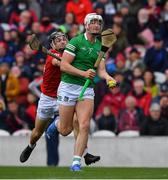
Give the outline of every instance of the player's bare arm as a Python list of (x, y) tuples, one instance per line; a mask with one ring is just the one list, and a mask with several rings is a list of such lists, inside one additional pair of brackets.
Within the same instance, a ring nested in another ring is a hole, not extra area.
[(83, 71), (79, 69), (78, 69), (71, 65), (72, 61), (73, 63), (74, 57), (74, 56), (66, 52), (64, 52), (63, 55), (60, 68), (61, 70), (61, 71), (77, 76), (81, 76), (86, 78), (90, 78), (93, 79), (95, 75), (95, 72), (91, 69), (86, 70), (88, 71)]
[(99, 65), (98, 70), (98, 74), (101, 78), (106, 80), (107, 84), (111, 81), (115, 82), (113, 83), (116, 84), (116, 80), (107, 73), (105, 66), (105, 62), (106, 61), (102, 60)]

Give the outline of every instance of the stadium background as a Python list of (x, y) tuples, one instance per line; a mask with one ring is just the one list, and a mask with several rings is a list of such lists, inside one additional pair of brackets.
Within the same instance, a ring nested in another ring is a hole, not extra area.
[[(0, 150), (5, 156), (6, 154), (9, 142), (16, 138), (17, 146), (16, 153), (23, 147), (26, 137), (14, 137), (14, 133), (19, 130), (24, 129), (30, 130), (34, 127), (34, 123), (39, 92), (35, 92), (32, 87), (32, 83), (39, 88), (45, 61), (45, 56), (39, 52), (32, 51), (26, 43), (26, 41), (32, 33), (35, 33), (44, 46), (49, 48), (48, 39), (49, 34), (56, 30), (64, 32), (70, 39), (83, 31), (83, 20), (86, 14), (92, 12), (96, 12), (104, 17), (104, 28), (112, 28), (118, 37), (117, 42), (113, 48), (108, 51), (106, 58), (106, 65), (107, 71), (115, 77), (120, 84), (120, 86), (111, 90), (108, 89), (104, 81), (99, 79), (99, 77), (95, 77), (95, 90), (96, 94), (95, 103), (95, 110), (92, 121), (90, 132), (92, 136), (96, 133), (101, 130), (108, 130), (106, 136), (109, 136), (111, 153), (115, 156), (114, 149), (118, 146), (124, 151), (120, 151), (121, 157), (126, 157), (130, 150), (127, 145), (127, 142), (134, 150), (127, 160), (125, 166), (129, 166), (130, 160), (136, 162), (138, 166), (168, 166), (165, 156), (166, 144), (166, 138), (155, 138), (152, 136), (164, 136), (168, 135), (168, 35), (168, 1), (164, 0), (99, 0), (95, 1), (85, 0), (71, 0), (67, 1), (63, 0), (1, 0), (0, 3), (0, 95), (0, 128), (8, 132), (11, 136), (0, 139)], [(90, 144), (92, 150), (101, 154), (105, 151), (108, 144), (103, 144), (103, 137), (98, 137), (99, 141), (97, 146)], [(130, 131), (125, 136), (137, 136), (129, 140), (124, 139), (126, 145), (122, 147), (118, 145), (123, 141), (118, 137), (120, 132)], [(140, 160), (145, 160), (152, 151), (149, 161), (143, 164), (138, 164), (136, 158), (141, 156), (137, 152), (141, 152), (145, 153), (146, 148), (150, 151)], [(115, 166), (119, 159), (108, 161), (97, 164), (105, 166), (111, 165)], [(0, 165), (10, 165), (11, 161), (5, 161), (1, 156), (0, 161)], [(159, 111), (159, 118), (155, 121), (151, 112)], [(43, 151), (41, 151), (40, 156), (45, 152), (45, 144), (43, 138), (42, 142)], [(152, 143), (149, 149), (144, 144), (146, 140)], [(17, 138), (24, 138), (19, 142)], [(160, 158), (160, 164), (156, 163)], [(120, 164), (124, 166), (123, 160)], [(133, 111), (129, 111), (132, 106)], [(149, 135), (153, 137), (143, 137)], [(45, 165), (45, 159), (42, 164)], [(135, 145), (131, 144), (135, 141)], [(2, 145), (6, 142), (6, 146)], [(137, 147), (141, 148), (138, 151)], [(160, 154), (157, 157), (156, 153)], [(152, 161), (155, 156), (155, 161)]]

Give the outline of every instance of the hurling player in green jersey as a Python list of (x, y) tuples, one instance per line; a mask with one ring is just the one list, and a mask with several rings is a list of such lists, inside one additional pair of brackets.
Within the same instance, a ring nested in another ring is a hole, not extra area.
[[(94, 70), (93, 72), (94, 65), (97, 59), (99, 52), (101, 49), (101, 42), (96, 38), (101, 33), (103, 26), (103, 20), (101, 16), (95, 13), (91, 13), (85, 16), (84, 23), (86, 32), (75, 37), (71, 39), (67, 45), (62, 57), (61, 66), (60, 66), (63, 73), (57, 94), (58, 95), (59, 111), (60, 119), (56, 123), (57, 128), (60, 133), (65, 136), (69, 134), (73, 129), (73, 116), (75, 111), (78, 120), (79, 126), (79, 132), (76, 141), (74, 151), (74, 155), (72, 164), (71, 169), (73, 171), (81, 171), (81, 158), (87, 145), (89, 131), (90, 121), (93, 113), (94, 103), (94, 96), (93, 83), (90, 83), (90, 86), (86, 90), (84, 94), (84, 101), (78, 101), (78, 97), (87, 78), (93, 79), (96, 74)], [(100, 77), (107, 80), (107, 82), (111, 80), (115, 81), (112, 77), (107, 74), (105, 67), (105, 62), (102, 60), (99, 65), (98, 72)]]

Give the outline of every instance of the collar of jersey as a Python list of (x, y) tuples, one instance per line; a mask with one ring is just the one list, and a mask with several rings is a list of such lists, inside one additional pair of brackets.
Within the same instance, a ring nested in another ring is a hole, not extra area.
[[(86, 35), (86, 31), (84, 34), (85, 39), (88, 41), (88, 39)], [(96, 39), (95, 37), (95, 41), (96, 43)]]

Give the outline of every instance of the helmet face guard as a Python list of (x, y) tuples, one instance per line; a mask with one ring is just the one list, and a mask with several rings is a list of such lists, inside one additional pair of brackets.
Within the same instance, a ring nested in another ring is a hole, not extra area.
[(61, 32), (53, 32), (49, 37), (49, 41), (51, 42), (57, 38), (61, 36), (62, 36), (66, 37), (67, 40), (67, 37), (66, 34), (65, 34)]
[[(102, 31), (103, 27), (103, 20), (102, 16), (95, 13), (89, 13), (91, 14), (87, 14), (84, 20), (84, 24), (87, 30), (89, 23), (90, 25), (93, 20), (98, 20), (101, 24), (101, 30), (99, 31)], [(92, 34), (94, 33), (89, 32)]]
[[(68, 42), (68, 38), (67, 38), (66, 34), (63, 33), (61, 32), (54, 32), (49, 36), (49, 42), (50, 42), (50, 45), (54, 50), (56, 46), (56, 41), (55, 40), (60, 37), (65, 37)], [(61, 49), (59, 49), (60, 51), (63, 51), (64, 50), (64, 48), (63, 49), (62, 48)], [(57, 49), (58, 50), (58, 49)]]

